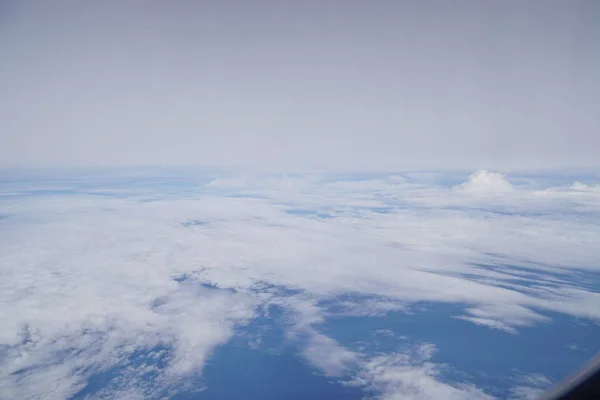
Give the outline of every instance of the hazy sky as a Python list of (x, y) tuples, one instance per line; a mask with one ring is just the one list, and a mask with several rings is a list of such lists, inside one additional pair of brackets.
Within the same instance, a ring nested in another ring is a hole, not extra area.
[(600, 167), (600, 1), (244, 1), (109, 1), (87, 2), (0, 1), (0, 165), (90, 165), (187, 164), (291, 169), (395, 169)]

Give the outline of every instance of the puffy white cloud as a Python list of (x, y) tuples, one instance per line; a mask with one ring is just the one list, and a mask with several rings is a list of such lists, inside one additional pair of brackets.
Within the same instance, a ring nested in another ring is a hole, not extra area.
[(421, 400), (446, 399), (456, 400), (463, 399), (475, 399), (490, 400), (494, 398), (474, 386), (457, 383), (444, 382), (439, 378), (441, 366), (429, 361), (435, 351), (435, 346), (430, 343), (426, 343), (405, 352), (379, 356), (375, 357), (364, 364), (359, 376), (353, 382), (354, 384), (367, 385), (381, 393), (381, 398), (386, 400), (417, 399)]
[(303, 351), (303, 355), (314, 365), (330, 376), (342, 376), (344, 372), (356, 365), (358, 361), (358, 356), (354, 353), (342, 347), (332, 339), (326, 336), (315, 332), (310, 335), (309, 343)]
[(495, 172), (491, 172), (484, 170), (480, 170), (475, 172), (470, 176), (468, 181), (457, 186), (455, 188), (467, 192), (479, 194), (498, 193), (504, 193), (513, 191), (513, 187), (503, 174)]

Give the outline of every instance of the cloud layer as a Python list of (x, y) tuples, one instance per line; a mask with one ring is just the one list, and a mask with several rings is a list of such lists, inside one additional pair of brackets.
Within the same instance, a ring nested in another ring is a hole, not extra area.
[[(436, 344), (426, 343), (378, 356), (344, 346), (318, 329), (330, 315), (360, 316), (383, 315), (391, 311), (414, 312), (422, 301), (460, 305), (454, 317), (510, 335), (530, 325), (552, 323), (551, 312), (600, 322), (597, 244), (600, 240), (600, 192), (575, 184), (541, 187), (534, 179), (521, 177), (510, 178), (481, 170), (455, 184), (452, 177), (411, 174), (372, 176), (364, 178), (316, 175), (286, 176), (164, 176), (141, 174), (126, 179), (110, 172), (36, 180), (4, 180), (1, 187), (0, 268), (0, 386), (10, 398), (67, 398), (87, 388), (94, 377), (138, 359), (137, 364), (103, 393), (109, 397), (167, 397), (198, 376), (213, 350), (273, 304), (286, 309), (286, 339), (299, 344), (299, 355), (330, 377), (354, 376), (348, 383), (372, 389), (384, 398), (491, 398), (468, 382), (440, 379), (444, 366), (431, 361)], [(513, 394), (522, 397), (537, 388), (523, 383)], [(155, 355), (139, 361), (141, 351)]]

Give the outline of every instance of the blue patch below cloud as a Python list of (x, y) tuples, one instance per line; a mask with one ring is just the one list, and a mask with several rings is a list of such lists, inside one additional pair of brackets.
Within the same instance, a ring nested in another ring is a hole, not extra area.
[[(432, 357), (433, 362), (446, 364), (450, 367), (442, 373), (441, 380), (447, 380), (469, 382), (496, 396), (506, 397), (520, 375), (541, 373), (554, 382), (564, 379), (595, 353), (600, 350), (597, 340), (600, 335), (600, 326), (589, 322), (583, 325), (581, 320), (557, 313), (544, 313), (553, 321), (522, 328), (514, 335), (480, 326), (452, 317), (462, 315), (466, 304), (420, 303), (411, 313), (391, 312), (383, 317), (331, 317), (317, 329), (346, 347), (374, 354), (396, 352), (422, 342), (434, 343), (439, 351)], [(589, 350), (585, 352), (576, 352), (567, 347), (571, 343)]]

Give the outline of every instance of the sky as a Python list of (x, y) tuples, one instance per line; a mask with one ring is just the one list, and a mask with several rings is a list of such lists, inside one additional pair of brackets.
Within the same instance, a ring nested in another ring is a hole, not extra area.
[(190, 165), (289, 170), (497, 169), (504, 171), (520, 169), (600, 168), (597, 150), (600, 145), (600, 4), (596, 1), (252, 1), (149, 1), (64, 2), (2, 1), (0, 7), (0, 164), (4, 166), (99, 166)]

